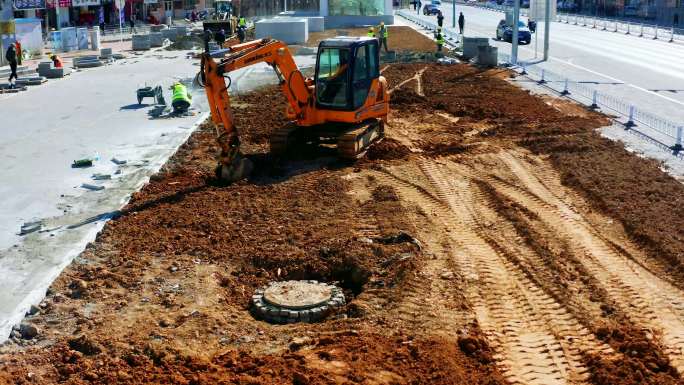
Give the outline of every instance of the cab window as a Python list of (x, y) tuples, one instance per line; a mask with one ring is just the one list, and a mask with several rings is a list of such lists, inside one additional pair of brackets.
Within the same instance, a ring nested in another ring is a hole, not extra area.
[(338, 48), (322, 48), (319, 53), (318, 65), (316, 81), (317, 99), (319, 103), (334, 107), (346, 107), (348, 104), (348, 86), (347, 88), (349, 73), (349, 50)]

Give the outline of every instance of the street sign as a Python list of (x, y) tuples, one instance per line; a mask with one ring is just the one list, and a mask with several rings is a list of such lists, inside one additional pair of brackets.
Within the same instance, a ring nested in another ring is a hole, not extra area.
[[(530, 8), (528, 18), (532, 20), (538, 20), (536, 21), (544, 20), (546, 16), (546, 6), (547, 0), (530, 0)], [(557, 0), (550, 0), (550, 16), (551, 20), (555, 20), (556, 16)]]
[(42, 9), (46, 8), (46, 0), (14, 0), (14, 6), (15, 10), (25, 10)]
[(82, 7), (89, 6), (97, 6), (101, 4), (101, 0), (72, 0), (72, 6), (77, 7), (84, 6)]

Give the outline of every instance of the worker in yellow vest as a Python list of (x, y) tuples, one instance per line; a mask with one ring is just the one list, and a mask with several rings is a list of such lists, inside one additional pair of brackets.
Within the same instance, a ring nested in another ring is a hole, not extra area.
[(375, 37), (375, 32), (372, 26), (370, 27), (369, 28), (367, 34), (368, 37), (375, 38), (376, 36)]
[(173, 112), (176, 114), (181, 114), (187, 112), (190, 106), (192, 97), (189, 93), (186, 87), (181, 82), (176, 81), (171, 87), (172, 91), (172, 102)]
[(381, 22), (379, 27), (378, 34), (378, 38), (381, 46), (383, 46), (386, 53), (388, 50), (387, 46), (388, 30), (387, 28), (384, 24), (384, 22)]
[(240, 16), (238, 26), (242, 28), (246, 28), (247, 26), (246, 18), (245, 18), (242, 16)]
[(435, 38), (437, 45), (437, 52), (441, 52), (442, 50), (442, 48), (445, 43), (445, 41), (442, 35), (441, 29), (438, 29), (437, 34)]

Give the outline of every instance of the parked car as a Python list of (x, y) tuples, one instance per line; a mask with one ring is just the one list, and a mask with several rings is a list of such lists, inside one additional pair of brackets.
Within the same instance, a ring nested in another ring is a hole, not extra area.
[(432, 15), (436, 15), (439, 13), (439, 9), (437, 5), (432, 4), (428, 4), (423, 7), (423, 14), (427, 16)]
[[(498, 25), (496, 31), (496, 39), (501, 40), (512, 43), (513, 26), (507, 25), (505, 20), (501, 20)], [(519, 21), (518, 26), (518, 43), (522, 45), (530, 44), (531, 40), (531, 33), (523, 21)]]

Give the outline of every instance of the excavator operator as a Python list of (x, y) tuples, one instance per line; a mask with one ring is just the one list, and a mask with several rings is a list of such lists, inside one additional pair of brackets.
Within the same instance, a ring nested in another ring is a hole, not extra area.
[(321, 101), (328, 103), (334, 103), (336, 98), (343, 97), (345, 96), (347, 80), (347, 73), (349, 66), (349, 50), (339, 50), (335, 49), (339, 54), (339, 63), (334, 73), (327, 77), (322, 85), (323, 86), (320, 95)]

